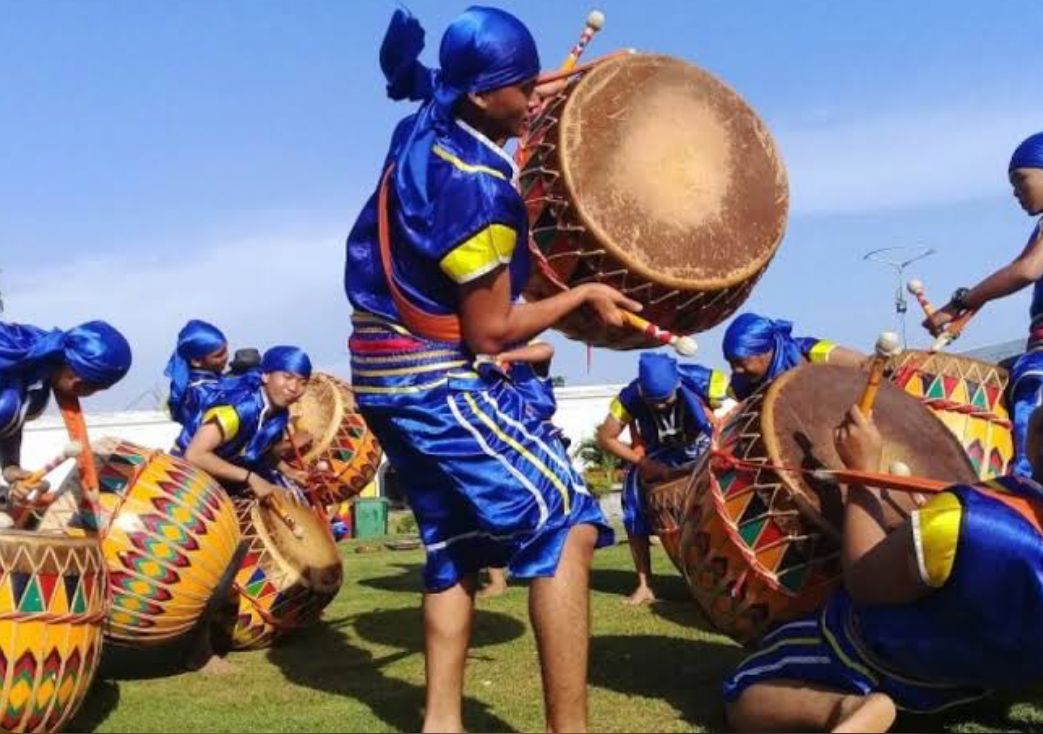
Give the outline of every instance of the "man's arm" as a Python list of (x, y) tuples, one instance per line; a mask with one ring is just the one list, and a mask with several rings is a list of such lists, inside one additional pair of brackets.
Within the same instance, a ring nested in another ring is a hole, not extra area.
[(258, 498), (262, 498), (279, 489), (277, 487), (253, 472), (226, 461), (216, 454), (216, 450), (225, 441), (222, 431), (216, 421), (208, 421), (198, 429), (185, 451), (185, 459), (215, 478), (234, 483), (245, 483)]

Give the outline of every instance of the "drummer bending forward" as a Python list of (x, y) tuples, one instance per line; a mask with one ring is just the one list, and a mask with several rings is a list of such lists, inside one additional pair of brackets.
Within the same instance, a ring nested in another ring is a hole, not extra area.
[[(611, 403), (609, 413), (598, 430), (597, 439), (601, 449), (631, 464), (625, 476), (621, 498), (624, 524), (637, 574), (637, 587), (625, 601), (629, 604), (645, 604), (656, 600), (651, 584), (651, 565), (649, 537), (652, 533), (643, 511), (643, 485), (665, 481), (683, 475), (685, 468), (710, 446), (712, 426), (705, 407), (718, 408), (727, 396), (727, 375), (696, 364), (680, 365), (673, 358), (663, 354), (647, 352), (641, 355), (639, 362), (639, 377), (626, 386)], [(618, 438), (629, 425), (635, 446), (629, 446)], [(643, 452), (636, 447), (637, 443), (643, 444)]]
[[(969, 310), (980, 308), (989, 302), (1017, 292), (1033, 284), (1033, 294), (1030, 307), (1030, 330), (1025, 353), (1018, 358), (1011, 370), (1009, 397), (1014, 425), (1015, 460), (1011, 471), (1022, 476), (1031, 476), (1032, 467), (1026, 453), (1026, 434), (1029, 416), (1043, 403), (1043, 218), (1033, 228), (1026, 244), (1015, 259), (986, 278), (972, 288), (958, 288), (950, 302), (923, 322), (937, 336), (951, 320)], [(1008, 176), (1019, 204), (1029, 216), (1043, 215), (1043, 132), (1030, 136), (1015, 149), (1008, 167)]]
[(289, 407), (303, 395), (311, 374), (311, 364), (306, 352), (291, 346), (276, 346), (265, 352), (259, 370), (220, 384), (207, 395), (207, 401), (190, 419), (177, 439), (175, 452), (219, 481), (232, 496), (241, 495), (248, 491), (261, 499), (280, 488), (273, 483), (279, 479), (273, 466), (278, 465), (277, 471), (298, 479), (299, 472), (282, 464), (272, 451), (283, 437), (289, 422)]
[[(992, 689), (1027, 687), (1043, 681), (1043, 638), (1037, 630), (1043, 609), (1043, 487), (1029, 479), (1006, 477), (973, 486), (955, 485), (933, 497), (888, 535), (881, 524), (881, 504), (876, 491), (850, 484), (845, 508), (842, 556), (844, 587), (829, 598), (822, 612), (779, 626), (761, 640), (760, 649), (741, 663), (724, 685), (728, 721), (734, 729), (750, 731), (832, 730), (837, 731), (887, 731), (899, 710), (928, 713), (981, 697)], [(879, 471), (883, 443), (875, 426), (854, 407), (836, 433), (836, 448), (850, 469)], [(1029, 455), (1038, 474), (1043, 465), (1043, 411), (1034, 412), (1029, 430)]]
[(92, 321), (67, 331), (55, 330), (47, 331), (34, 326), (0, 322), (0, 464), (4, 481), (11, 486), (16, 499), (24, 496), (33, 488), (43, 496), (48, 489), (46, 481), (31, 489), (20, 485), (32, 473), (21, 467), (21, 447), (24, 424), (40, 415), (46, 407), (52, 391), (58, 396), (85, 397), (110, 387), (124, 377), (131, 364), (131, 348), (122, 334), (104, 321)]
[(792, 337), (792, 322), (781, 320), (775, 320), (751, 313), (744, 313), (735, 318), (726, 330), (722, 344), (724, 356), (732, 368), (731, 388), (738, 400), (744, 400), (757, 390), (790, 369), (805, 363), (824, 363), (858, 367), (866, 363), (867, 356), (859, 352), (839, 346), (832, 342), (811, 337)]
[(425, 100), (418, 112), (400, 121), (393, 135), (381, 187), (363, 209), (347, 241), (346, 289), (354, 310), (351, 341), (352, 378), (359, 408), (402, 480), (426, 550), (424, 616), (427, 691), (424, 729), (462, 732), (462, 690), (473, 611), (476, 575), (482, 567), (507, 567), (514, 578), (532, 579), (529, 607), (540, 659), (548, 730), (585, 731), (590, 564), (594, 547), (612, 542), (612, 532), (548, 423), (530, 409), (529, 400), (499, 369), (473, 368), (476, 355), (496, 355), (525, 342), (580, 307), (591, 306), (591, 317), (622, 327), (622, 309), (640, 307), (605, 285), (588, 284), (533, 303), (516, 302), (530, 272), (525, 204), (514, 185), (518, 171), (500, 145), (523, 131), (539, 68), (535, 42), (521, 21), (501, 10), (473, 6), (448, 26), (440, 46), (441, 73), (433, 78), (417, 65), (424, 31), (404, 10), (395, 13), (380, 53), (392, 97)]

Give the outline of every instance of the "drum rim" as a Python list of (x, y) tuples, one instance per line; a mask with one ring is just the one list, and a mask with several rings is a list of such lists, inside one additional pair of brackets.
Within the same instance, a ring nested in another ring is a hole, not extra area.
[[(307, 575), (298, 567), (290, 563), (273, 540), (260, 516), (261, 511), (274, 512), (273, 510), (263, 508), (260, 501), (252, 501), (250, 509), (250, 521), (258, 537), (261, 541), (265, 551), (284, 574), (288, 582), (279, 586), (281, 591), (294, 585), (299, 584), (313, 593), (327, 593), (323, 590), (315, 589)], [(330, 538), (335, 557), (341, 565), (342, 578), (341, 587), (343, 584), (343, 561), (335, 542)], [(313, 539), (305, 539), (309, 542), (314, 542)], [(299, 508), (301, 505), (292, 505)]]
[[(315, 442), (311, 449), (301, 455), (302, 461), (307, 464), (317, 461), (332, 445), (347, 408), (342, 389), (351, 389), (346, 383), (332, 375), (317, 371), (309, 380), (321, 384), (325, 384), (329, 386), (334, 396), (334, 413), (340, 416), (339, 420), (331, 421), (320, 438), (316, 437)], [(299, 416), (293, 416), (291, 412), (291, 420)]]
[(604, 61), (582, 76), (570, 90), (554, 132), (559, 152), (559, 163), (565, 188), (570, 194), (574, 190), (572, 169), (566, 156), (563, 138), (566, 122), (574, 108), (577, 90), (608, 73), (618, 65), (636, 59), (664, 59), (685, 65), (718, 84), (749, 112), (756, 125), (762, 133), (761, 137), (770, 156), (777, 164), (777, 178), (786, 205), (776, 238), (759, 258), (723, 277), (698, 279), (680, 278), (654, 271), (645, 264), (634, 259), (589, 216), (582, 202), (570, 195), (569, 201), (582, 225), (594, 236), (599, 245), (636, 275), (648, 281), (668, 288), (686, 291), (717, 291), (737, 287), (762, 274), (770, 264), (785, 237), (788, 223), (789, 205), (788, 173), (777, 145), (768, 127), (754, 109), (733, 87), (705, 69), (680, 58), (666, 54), (634, 52)]
[(63, 546), (70, 551), (81, 549), (89, 550), (96, 549), (102, 562), (102, 566), (106, 566), (102, 550), (101, 540), (96, 533), (86, 533), (81, 536), (74, 536), (62, 531), (46, 530), (42, 531), (11, 528), (0, 529), (0, 546), (15, 541), (24, 547), (27, 543), (37, 547), (43, 545), (55, 544)]

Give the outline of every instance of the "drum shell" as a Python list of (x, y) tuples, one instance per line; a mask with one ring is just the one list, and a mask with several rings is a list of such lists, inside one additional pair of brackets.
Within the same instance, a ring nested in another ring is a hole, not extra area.
[(76, 714), (91, 684), (100, 659), (103, 636), (102, 629), (107, 607), (105, 563), (97, 537), (92, 536), (8, 530), (0, 531), (0, 668), (0, 730), (16, 732), (56, 732)]
[(695, 486), (695, 474), (691, 473), (675, 479), (650, 485), (642, 489), (643, 509), (648, 526), (659, 539), (666, 554), (677, 568), (683, 572), (683, 567), (680, 548), (680, 542), (686, 504)]

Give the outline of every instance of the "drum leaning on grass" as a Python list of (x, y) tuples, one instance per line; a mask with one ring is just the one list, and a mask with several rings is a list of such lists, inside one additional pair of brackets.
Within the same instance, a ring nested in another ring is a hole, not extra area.
[[(607, 283), (644, 305), (641, 316), (679, 335), (710, 329), (733, 313), (744, 301), (772, 259), (782, 239), (788, 210), (788, 186), (784, 167), (767, 127), (735, 91), (706, 71), (669, 56), (634, 53), (607, 59), (576, 79), (545, 105), (522, 140), (520, 186), (528, 210), (535, 267), (525, 293), (528, 300), (538, 300), (585, 282)], [(604, 327), (587, 313), (575, 312), (555, 326), (568, 336), (599, 346), (624, 350), (657, 345), (638, 332)]]
[[(709, 455), (696, 472), (695, 485), (686, 505), (680, 546), (685, 577), (695, 599), (711, 623), (722, 632), (741, 642), (753, 641), (774, 625), (816, 610), (840, 581), (840, 536), (846, 487), (830, 479), (774, 468), (780, 466), (811, 470), (844, 468), (833, 444), (833, 429), (858, 400), (866, 384), (866, 373), (853, 368), (811, 364), (792, 369), (749, 398), (715, 430), (714, 449), (753, 465), (740, 465)], [(872, 413), (883, 438), (883, 466), (902, 460), (914, 475), (950, 482), (975, 483), (977, 476), (956, 438), (915, 399), (893, 385), (882, 384)], [(882, 500), (885, 521), (890, 528), (905, 520), (918, 501), (917, 495), (884, 490)]]
[(14, 732), (50, 732), (58, 730), (74, 716), (92, 682), (100, 657), (103, 637), (102, 629), (107, 609), (105, 562), (97, 537), (76, 533), (5, 530), (0, 531), (0, 730)]

